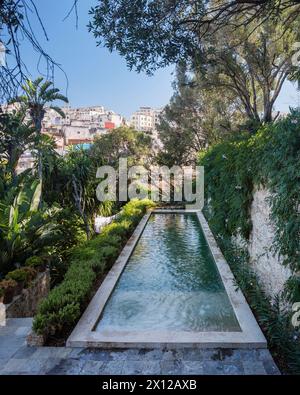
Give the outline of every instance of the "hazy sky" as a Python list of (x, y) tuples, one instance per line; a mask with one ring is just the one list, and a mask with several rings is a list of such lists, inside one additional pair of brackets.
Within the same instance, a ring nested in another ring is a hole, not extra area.
[[(116, 53), (111, 54), (108, 50), (96, 46), (96, 42), (92, 34), (88, 30), (86, 26), (89, 20), (88, 9), (97, 3), (96, 0), (79, 0), (79, 25), (76, 31), (75, 14), (71, 15), (67, 20), (63, 21), (74, 0), (40, 0), (36, 2), (42, 19), (49, 37), (49, 41), (45, 40), (41, 29), (37, 22), (33, 22), (33, 27), (39, 30), (37, 34), (43, 47), (61, 64), (68, 77), (68, 88), (67, 94), (72, 106), (83, 106), (102, 105), (123, 115), (128, 116), (141, 106), (161, 107), (167, 104), (172, 94), (173, 67), (158, 71), (151, 77), (128, 70), (123, 59)], [(282, 111), (288, 111), (289, 105), (294, 106), (299, 104), (300, 95), (291, 84), (287, 84), (277, 102), (276, 108)], [(34, 77), (40, 74), (37, 68), (38, 58), (34, 56), (30, 47), (24, 45), (22, 53), (25, 61)], [(55, 85), (63, 90), (67, 88), (67, 83), (63, 73), (57, 72), (55, 78)]]

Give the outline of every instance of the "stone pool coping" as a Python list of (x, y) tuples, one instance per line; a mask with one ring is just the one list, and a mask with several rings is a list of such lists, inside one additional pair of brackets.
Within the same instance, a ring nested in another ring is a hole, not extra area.
[[(267, 342), (247, 302), (242, 293), (235, 284), (233, 275), (215, 240), (213, 235), (202, 213), (196, 210), (172, 209), (156, 209), (148, 212), (142, 219), (93, 298), (67, 341), (67, 347), (133, 348), (187, 347), (200, 348), (267, 348)], [(105, 306), (117, 283), (147, 223), (152, 213), (195, 213), (198, 218), (227, 293), (242, 331), (236, 332), (218, 332), (162, 331), (94, 331)]]

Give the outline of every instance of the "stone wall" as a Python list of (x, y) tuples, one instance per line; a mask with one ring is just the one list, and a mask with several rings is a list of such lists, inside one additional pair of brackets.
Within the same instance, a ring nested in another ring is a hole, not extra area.
[(50, 287), (50, 274), (48, 270), (46, 272), (40, 273), (34, 281), (29, 288), (23, 290), (21, 294), (14, 298), (14, 299), (9, 305), (5, 305), (6, 311), (6, 318), (20, 318), (31, 317), (35, 315), (39, 302), (49, 293)]
[(271, 209), (267, 199), (270, 195), (268, 190), (261, 188), (254, 190), (253, 201), (251, 207), (251, 214), (252, 226), (253, 226), (248, 245), (248, 249), (252, 266), (260, 279), (267, 294), (273, 297), (281, 291), (283, 290), (285, 283), (292, 273), (289, 268), (283, 266), (280, 258), (270, 250), (273, 244), (275, 231), (274, 230), (274, 226), (270, 219), (270, 215)]

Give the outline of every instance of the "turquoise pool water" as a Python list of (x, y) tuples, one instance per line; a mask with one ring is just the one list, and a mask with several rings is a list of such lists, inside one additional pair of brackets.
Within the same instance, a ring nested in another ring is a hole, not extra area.
[(174, 331), (240, 331), (239, 325), (217, 269), (196, 214), (163, 214), (153, 213), (150, 218), (104, 310), (95, 330), (116, 331), (141, 331), (145, 330)]

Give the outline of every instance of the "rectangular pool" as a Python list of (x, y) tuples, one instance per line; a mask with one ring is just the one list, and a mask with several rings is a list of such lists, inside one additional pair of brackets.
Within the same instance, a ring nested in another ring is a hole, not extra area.
[(266, 340), (257, 323), (242, 293), (236, 286), (233, 275), (201, 211), (194, 211), (163, 209), (156, 209), (143, 217), (89, 304), (67, 341), (67, 347), (131, 348), (148, 349), (165, 347), (174, 349), (182, 347), (201, 348), (266, 348)]
[(150, 217), (101, 315), (95, 330), (108, 332), (119, 331), (183, 331), (202, 332), (206, 331), (229, 332), (237, 332), (241, 331), (239, 324), (225, 289), (197, 216), (195, 213), (153, 213)]

